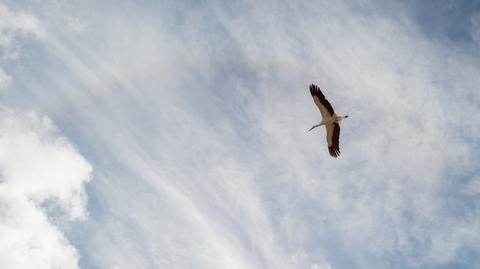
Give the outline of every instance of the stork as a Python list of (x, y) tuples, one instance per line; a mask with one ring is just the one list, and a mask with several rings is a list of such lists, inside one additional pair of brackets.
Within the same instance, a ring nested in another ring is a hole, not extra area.
[(340, 133), (340, 122), (344, 119), (348, 118), (348, 115), (343, 116), (339, 116), (335, 114), (333, 108), (323, 94), (318, 86), (311, 84), (310, 87), (310, 92), (315, 103), (319, 109), (322, 117), (322, 121), (318, 124), (311, 127), (310, 131), (317, 127), (324, 125), (326, 128), (326, 136), (328, 145), (328, 149), (331, 156), (335, 158), (340, 155), (339, 139)]

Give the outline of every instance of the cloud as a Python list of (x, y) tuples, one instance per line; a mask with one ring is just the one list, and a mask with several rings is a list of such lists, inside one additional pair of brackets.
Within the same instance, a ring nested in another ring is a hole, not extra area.
[(86, 27), (84, 23), (77, 17), (68, 17), (67, 16), (66, 21), (65, 29), (70, 32), (80, 32), (84, 31)]
[(471, 35), (474, 40), (476, 40), (477, 43), (480, 43), (480, 12), (476, 13), (471, 17)]
[[(0, 243), (0, 263), (2, 267), (15, 269), (20, 268), (78, 268), (78, 254), (76, 250), (67, 240), (58, 226), (62, 221), (57, 219), (60, 223), (54, 223), (52, 219), (58, 216), (67, 215), (69, 220), (82, 219), (86, 217), (85, 205), (86, 197), (84, 187), (90, 178), (91, 167), (79, 154), (65, 138), (61, 137), (48, 118), (40, 116), (34, 113), (23, 113), (3, 109), (0, 113), (0, 219), (0, 229), (2, 236)], [(45, 203), (55, 204), (56, 210), (47, 215)]]
[[(18, 57), (20, 51), (20, 47), (17, 43), (20, 38), (31, 36), (37, 38), (45, 37), (45, 32), (35, 17), (29, 14), (21, 12), (12, 12), (4, 3), (0, 3), (0, 61), (3, 60), (10, 59)], [(12, 77), (6, 73), (2, 66), (0, 66), (0, 91), (10, 87), (12, 83)]]
[(314, 264), (309, 268), (312, 269), (332, 269), (332, 267), (328, 264), (322, 265)]
[(4, 70), (0, 68), (0, 90), (4, 90), (4, 89), (8, 88), (8, 87), (11, 83), (11, 78), (10, 76), (6, 74)]
[(18, 46), (15, 45), (19, 38), (31, 36), (37, 38), (41, 38), (45, 37), (46, 33), (36, 18), (30, 14), (22, 12), (11, 11), (7, 5), (3, 3), (0, 3), (0, 58), (14, 58), (18, 57), (19, 50), (17, 50)]
[[(0, 232), (2, 236), (0, 240), (0, 267), (16, 269), (26, 268), (78, 268), (79, 254), (63, 234), (63, 229), (73, 221), (87, 218), (85, 185), (90, 179), (91, 167), (66, 138), (61, 135), (47, 116), (41, 116), (34, 112), (23, 112), (9, 108), (2, 98), (2, 105), (0, 109)], [(14, 88), (18, 86), (12, 83), (13, 77), (5, 71), (4, 66), (14, 70), (9, 64), (18, 64), (21, 47), (28, 38), (46, 38), (46, 33), (38, 20), (32, 14), (12, 11), (4, 3), (0, 3), (0, 58), (2, 65), (0, 69), (0, 89)], [(4, 98), (9, 92), (2, 92)]]
[[(474, 161), (478, 153), (480, 129), (470, 115), (478, 115), (478, 55), (425, 36), (401, 4), (381, 4), (375, 1), (327, 3), (306, 1), (280, 4), (276, 1), (208, 2), (202, 5), (184, 1), (158, 3), (125, 1), (122, 5), (95, 4), (91, 1), (52, 12), (51, 6), (36, 6), (40, 19), (52, 27), (46, 41), (38, 49), (44, 52), (39, 58), (25, 59), (34, 72), (15, 74), (22, 84), (8, 95), (10, 99), (49, 115), (95, 166), (96, 180), (89, 185), (91, 218), (68, 233), (83, 258), (79, 261), (83, 268), (200, 268), (407, 268), (471, 267), (478, 252), (478, 166)], [(313, 82), (318, 83), (339, 113), (352, 116), (343, 124), (341, 137), (342, 157), (333, 161), (328, 155), (323, 131), (307, 134), (305, 130), (320, 119), (306, 87)], [(52, 26), (64, 22), (65, 14), (81, 17), (90, 28), (74, 38)]]

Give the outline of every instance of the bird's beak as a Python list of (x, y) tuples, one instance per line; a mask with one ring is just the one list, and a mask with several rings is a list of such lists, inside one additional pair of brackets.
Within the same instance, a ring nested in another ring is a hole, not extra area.
[(316, 127), (314, 126), (310, 128), (307, 132), (309, 132)]

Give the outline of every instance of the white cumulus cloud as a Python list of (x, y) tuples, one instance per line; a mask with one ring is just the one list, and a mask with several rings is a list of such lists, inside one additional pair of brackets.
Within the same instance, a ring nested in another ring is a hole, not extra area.
[(0, 235), (0, 267), (12, 269), (42, 268), (49, 269), (58, 268), (73, 269), (78, 268), (78, 254), (74, 247), (69, 243), (60, 229), (49, 218), (42, 206), (45, 202), (57, 205), (58, 210), (52, 214), (67, 215), (70, 220), (81, 219), (86, 216), (85, 204), (86, 198), (84, 187), (90, 178), (91, 167), (87, 162), (65, 138), (61, 137), (49, 119), (33, 113), (22, 113), (4, 109), (0, 113)]

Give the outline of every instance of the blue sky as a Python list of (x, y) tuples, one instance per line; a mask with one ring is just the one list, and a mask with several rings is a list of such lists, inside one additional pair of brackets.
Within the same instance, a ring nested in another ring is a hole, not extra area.
[[(479, 126), (478, 122), (480, 73), (480, 1), (336, 1), (154, 1), (5, 1), (0, 3), (0, 268), (112, 268), (297, 268), (320, 269), (366, 268), (474, 268), (480, 266), (480, 207)], [(306, 131), (321, 118), (308, 92), (308, 84), (317, 82), (338, 113), (352, 116), (342, 124), (340, 159), (328, 156), (324, 130)]]

